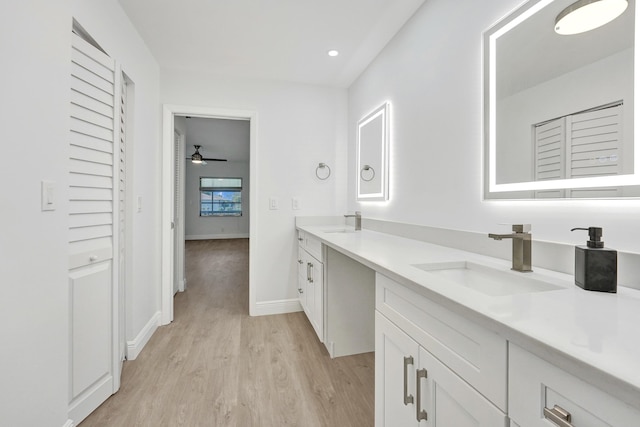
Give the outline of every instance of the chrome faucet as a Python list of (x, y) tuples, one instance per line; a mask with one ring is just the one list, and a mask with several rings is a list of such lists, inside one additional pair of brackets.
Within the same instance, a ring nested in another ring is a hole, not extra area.
[(361, 213), (360, 211), (356, 211), (355, 214), (351, 215), (344, 215), (345, 218), (354, 217), (355, 219), (355, 229), (356, 231), (360, 231), (362, 228), (362, 220)]
[(495, 234), (491, 233), (487, 236), (495, 240), (512, 239), (512, 270), (523, 272), (531, 272), (531, 236), (530, 232), (531, 228), (531, 224), (513, 224), (512, 229), (513, 233), (509, 234)]

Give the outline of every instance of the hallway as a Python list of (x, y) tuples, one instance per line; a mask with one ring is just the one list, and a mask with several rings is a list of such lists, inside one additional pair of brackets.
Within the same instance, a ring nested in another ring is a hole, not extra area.
[(248, 317), (248, 239), (186, 241), (187, 292), (176, 294), (174, 305), (174, 323), (159, 328), (137, 359), (124, 364), (121, 389), (83, 422), (80, 427), (103, 426), (113, 427), (150, 426), (324, 426), (328, 427), (373, 426), (374, 408), (374, 353), (331, 359), (303, 313), (255, 317)]

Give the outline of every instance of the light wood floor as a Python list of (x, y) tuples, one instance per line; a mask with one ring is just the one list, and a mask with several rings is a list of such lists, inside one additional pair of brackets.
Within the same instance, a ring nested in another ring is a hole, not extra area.
[(121, 389), (85, 420), (80, 427), (103, 426), (266, 426), (325, 426), (329, 427), (374, 426), (374, 353), (331, 359), (303, 313), (256, 317), (248, 317), (248, 239), (229, 240), (188, 241), (186, 248), (187, 292), (176, 294), (174, 322), (158, 329), (136, 360), (124, 362)]

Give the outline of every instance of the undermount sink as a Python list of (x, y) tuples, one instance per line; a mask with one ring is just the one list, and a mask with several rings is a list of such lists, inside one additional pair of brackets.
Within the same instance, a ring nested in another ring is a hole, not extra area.
[(521, 273), (508, 270), (501, 270), (487, 266), (466, 261), (423, 264), (413, 264), (413, 266), (427, 272), (437, 280), (443, 281), (449, 284), (455, 284), (466, 287), (490, 296), (503, 296), (526, 293), (533, 293), (565, 289), (564, 287), (528, 276), (529, 273)]
[(356, 231), (355, 229), (351, 228), (347, 229), (341, 229), (331, 230), (323, 231), (326, 233), (355, 233)]

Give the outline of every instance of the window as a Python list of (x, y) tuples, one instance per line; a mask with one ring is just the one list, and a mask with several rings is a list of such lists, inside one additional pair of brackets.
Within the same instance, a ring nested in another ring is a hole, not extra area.
[(242, 216), (242, 199), (241, 195), (242, 187), (242, 178), (220, 178), (200, 177), (200, 217)]

